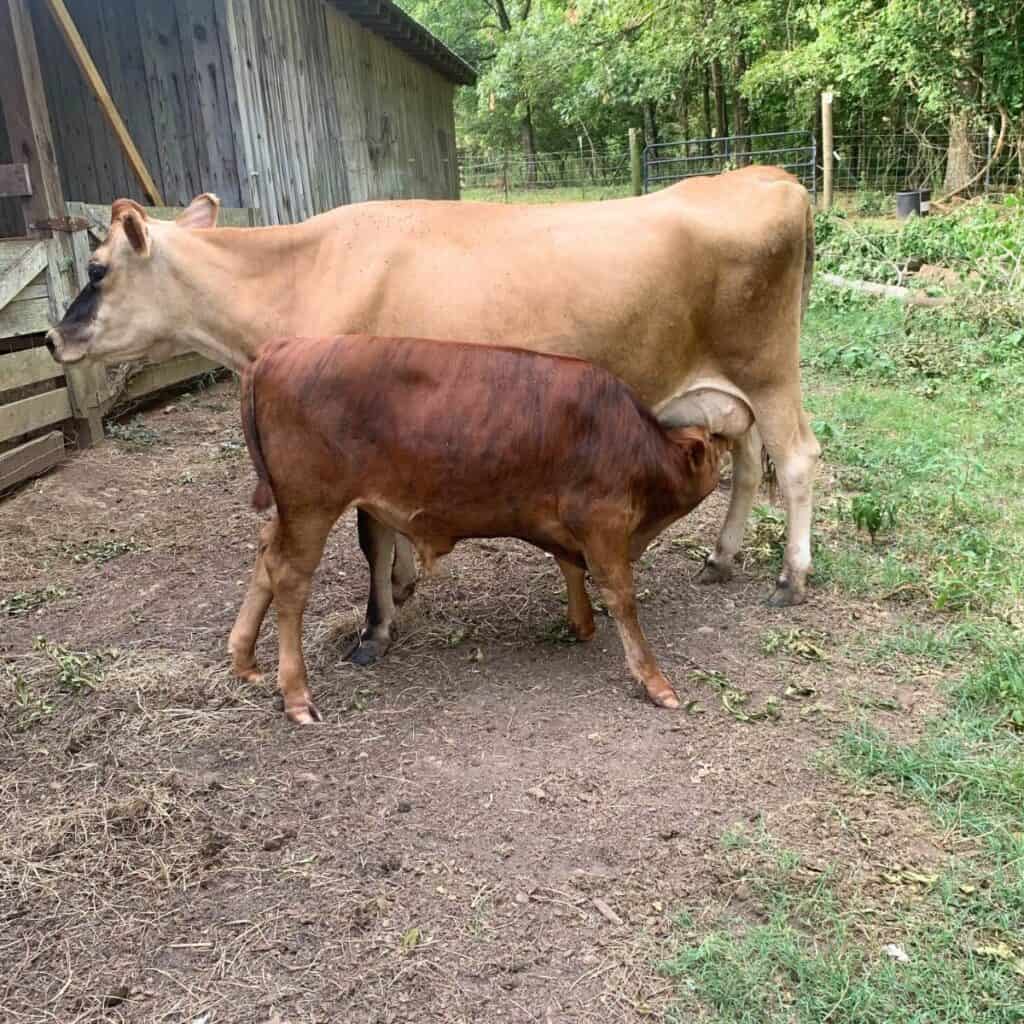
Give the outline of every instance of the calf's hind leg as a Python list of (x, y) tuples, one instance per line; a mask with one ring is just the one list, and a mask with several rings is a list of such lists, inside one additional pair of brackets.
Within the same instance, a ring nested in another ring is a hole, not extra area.
[(264, 554), (264, 563), (272, 588), (278, 615), (279, 647), (278, 683), (287, 717), (298, 724), (309, 724), (322, 719), (312, 699), (302, 649), (302, 621), (313, 575), (319, 563), (327, 537), (336, 517), (322, 512), (293, 517), (280, 516), (277, 529)]
[(625, 652), (627, 663), (633, 676), (644, 688), (649, 699), (658, 706), (673, 709), (680, 707), (680, 701), (674, 689), (657, 665), (654, 656), (638, 622), (632, 568), (629, 561), (627, 544), (596, 539), (585, 545), (585, 555), (592, 575), (600, 588), (609, 612), (615, 620)]
[(249, 682), (256, 683), (262, 682), (263, 676), (256, 663), (255, 646), (264, 618), (273, 598), (273, 590), (264, 559), (265, 551), (276, 535), (278, 522), (276, 515), (260, 529), (255, 567), (247, 591), (228, 640), (228, 650), (235, 675)]
[(591, 639), (595, 630), (592, 608), (585, 586), (585, 571), (572, 563), (558, 559), (558, 564), (564, 576), (567, 588), (567, 616), (571, 630), (579, 641), (583, 642)]

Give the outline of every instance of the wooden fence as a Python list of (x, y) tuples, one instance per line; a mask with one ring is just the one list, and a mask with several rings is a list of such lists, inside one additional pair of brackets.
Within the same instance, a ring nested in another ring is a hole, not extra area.
[[(43, 343), (46, 330), (62, 315), (70, 297), (62, 285), (65, 275), (54, 263), (55, 250), (46, 239), (0, 239), (0, 493), (53, 467), (64, 457), (67, 442), (82, 447), (102, 436), (102, 417), (125, 402), (141, 400), (158, 391), (214, 370), (217, 365), (194, 352), (138, 369), (114, 390), (105, 369), (95, 366), (62, 367), (53, 360)], [(87, 264), (91, 251), (105, 239), (109, 223), (109, 207), (73, 202), (66, 203), (67, 215), (81, 228), (72, 234), (73, 276), (80, 287), (87, 280)], [(221, 209), (218, 223), (227, 226), (249, 226), (262, 222), (258, 211), (246, 209)], [(180, 209), (149, 207), (148, 215), (165, 219), (176, 216)]]

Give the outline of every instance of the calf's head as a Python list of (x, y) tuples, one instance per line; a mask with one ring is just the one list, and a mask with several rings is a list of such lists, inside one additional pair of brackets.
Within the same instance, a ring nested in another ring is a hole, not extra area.
[(182, 287), (170, 256), (176, 231), (215, 227), (220, 201), (210, 193), (197, 196), (174, 223), (154, 220), (133, 200), (117, 199), (112, 206), (109, 234), (89, 259), (88, 282), (68, 308), (62, 320), (47, 333), (46, 344), (57, 363), (69, 364), (87, 360), (109, 363), (144, 358), (160, 360), (176, 350), (175, 326), (189, 313), (187, 291)]
[(683, 470), (680, 482), (681, 492), (678, 497), (685, 503), (694, 507), (717, 487), (720, 479), (720, 465), (723, 454), (729, 450), (730, 442), (722, 436), (711, 434), (703, 427), (687, 426), (668, 430), (667, 435), (677, 448), (677, 463)]

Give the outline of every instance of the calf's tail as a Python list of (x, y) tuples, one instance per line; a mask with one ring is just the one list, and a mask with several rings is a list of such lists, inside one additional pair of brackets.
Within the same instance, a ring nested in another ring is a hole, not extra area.
[(259, 511), (266, 510), (275, 501), (269, 475), (261, 447), (255, 407), (255, 387), (256, 371), (254, 366), (249, 366), (244, 370), (241, 391), (241, 404), (243, 432), (249, 454), (258, 478), (258, 482), (251, 499), (253, 507)]

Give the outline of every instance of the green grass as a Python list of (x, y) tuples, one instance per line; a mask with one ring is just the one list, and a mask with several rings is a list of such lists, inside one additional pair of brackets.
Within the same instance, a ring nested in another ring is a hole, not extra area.
[[(676, 1000), (668, 1020), (755, 1024), (903, 1024), (1003, 1024), (1024, 1021), (1024, 647), (1017, 631), (1024, 621), (1024, 300), (1015, 297), (1014, 260), (1007, 256), (1007, 222), (1017, 224), (1016, 252), (1024, 251), (1024, 223), (981, 211), (950, 224), (887, 228), (889, 253), (917, 248), (934, 262), (944, 262), (939, 240), (946, 238), (947, 265), (983, 268), (982, 290), (1005, 283), (988, 308), (970, 299), (942, 311), (916, 310), (818, 287), (805, 324), (803, 351), (806, 398), (829, 470), (820, 483), (815, 536), (815, 585), (876, 601), (911, 602), (926, 621), (866, 639), (864, 658), (913, 677), (923, 669), (956, 677), (946, 688), (946, 706), (913, 742), (898, 742), (867, 718), (845, 733), (821, 764), (865, 790), (922, 804), (959, 853), (932, 873), (901, 869), (877, 879), (853, 878), (843, 862), (814, 873), (800, 870), (799, 859), (732, 830), (722, 837), (722, 858), (743, 859), (742, 878), (753, 896), (742, 918), (722, 904), (680, 921), (661, 970), (673, 982)], [(747, 557), (772, 566), (780, 559), (783, 522), (771, 508), (761, 507), (748, 534)], [(795, 643), (789, 633), (775, 628), (761, 640), (766, 655), (786, 654)], [(906, 963), (884, 952), (891, 943), (907, 956)], [(851, 249), (853, 260), (870, 261), (863, 251)], [(884, 849), (872, 858), (886, 864)]]

